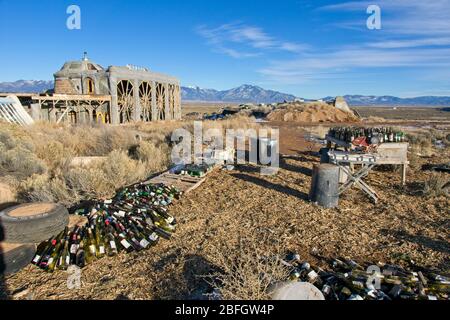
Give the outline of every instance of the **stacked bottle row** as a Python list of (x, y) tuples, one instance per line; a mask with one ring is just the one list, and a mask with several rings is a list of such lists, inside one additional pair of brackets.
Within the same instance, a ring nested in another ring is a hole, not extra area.
[(203, 177), (211, 170), (212, 166), (205, 163), (201, 163), (203, 164), (190, 164), (186, 165), (181, 169), (177, 172), (177, 174), (188, 175), (194, 177)]
[(285, 261), (287, 265), (291, 268), (290, 281), (302, 281), (311, 283), (321, 290), (326, 300), (438, 300), (448, 300), (450, 291), (450, 278), (429, 271), (423, 270), (416, 272), (407, 270), (398, 266), (390, 265), (379, 263), (377, 265), (364, 267), (352, 260), (346, 259), (334, 259), (330, 264), (331, 271), (326, 271), (319, 267), (313, 267), (307, 262), (302, 262), (298, 254), (289, 254)]
[(88, 222), (83, 226), (76, 226), (71, 229), (67, 227), (58, 235), (40, 244), (32, 263), (51, 273), (56, 269), (66, 270), (70, 265), (76, 265), (81, 268), (97, 259), (107, 256), (113, 256), (122, 251), (128, 252), (145, 250), (157, 244), (160, 238), (170, 239), (172, 234), (176, 229), (176, 220), (168, 212), (167, 206), (176, 198), (180, 197), (181, 193), (173, 187), (167, 187), (163, 185), (148, 185), (141, 184), (121, 190), (112, 200), (100, 201), (90, 207), (77, 210), (75, 214), (87, 216)]
[(406, 140), (406, 136), (404, 132), (390, 128), (383, 127), (375, 128), (369, 128), (347, 127), (335, 127), (330, 129), (328, 135), (339, 140), (351, 143), (358, 138), (365, 137), (367, 143), (372, 145), (384, 143), (405, 142)]

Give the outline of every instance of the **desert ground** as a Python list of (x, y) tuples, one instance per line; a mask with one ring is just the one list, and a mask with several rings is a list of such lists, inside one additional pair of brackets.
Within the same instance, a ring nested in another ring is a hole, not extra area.
[[(72, 291), (67, 288), (67, 272), (60, 271), (50, 274), (30, 265), (19, 273), (4, 279), (6, 296), (13, 299), (208, 299), (218, 292), (224, 299), (266, 299), (268, 282), (287, 277), (279, 265), (270, 262), (273, 257), (281, 256), (288, 251), (298, 252), (302, 259), (326, 268), (326, 260), (338, 257), (349, 257), (362, 264), (381, 262), (403, 265), (413, 264), (434, 269), (442, 273), (449, 273), (450, 251), (450, 196), (431, 187), (448, 180), (448, 174), (435, 174), (421, 169), (424, 164), (440, 164), (450, 161), (450, 147), (438, 148), (432, 142), (437, 133), (444, 137), (450, 133), (450, 112), (436, 109), (414, 109), (403, 122), (398, 120), (401, 110), (374, 108), (357, 108), (364, 118), (375, 117), (391, 126), (392, 122), (418, 137), (410, 151), (411, 164), (405, 188), (400, 185), (400, 174), (396, 167), (380, 167), (369, 175), (367, 181), (381, 196), (380, 202), (374, 205), (359, 189), (352, 189), (341, 197), (339, 209), (323, 209), (309, 202), (308, 197), (313, 165), (319, 163), (318, 150), (323, 146), (308, 136), (323, 134), (331, 124), (263, 123), (280, 129), (281, 166), (277, 175), (261, 177), (258, 165), (238, 165), (231, 171), (219, 169), (213, 171), (202, 185), (175, 203), (170, 209), (178, 221), (178, 229), (172, 241), (162, 241), (148, 251), (100, 259), (82, 270), (82, 289)], [(184, 107), (184, 115), (192, 112), (209, 113), (219, 110), (221, 106), (211, 105), (190, 105)], [(142, 126), (132, 128), (146, 137), (154, 134), (156, 129)], [(156, 172), (164, 167), (163, 163), (150, 169)], [(156, 143), (156, 149), (164, 151), (164, 147)], [(261, 272), (269, 277), (261, 279)]]

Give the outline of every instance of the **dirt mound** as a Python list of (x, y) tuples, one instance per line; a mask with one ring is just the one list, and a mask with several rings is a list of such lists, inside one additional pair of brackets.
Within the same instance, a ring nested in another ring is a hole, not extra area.
[(279, 106), (267, 116), (267, 119), (271, 121), (296, 122), (322, 123), (323, 122), (335, 123), (352, 122), (359, 122), (359, 119), (355, 115), (338, 109), (326, 103), (292, 103), (288, 104), (283, 104)]

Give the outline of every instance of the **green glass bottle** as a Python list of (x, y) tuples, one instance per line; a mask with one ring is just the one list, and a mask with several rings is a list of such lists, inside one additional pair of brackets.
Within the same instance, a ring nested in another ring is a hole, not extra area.
[(105, 254), (105, 246), (104, 239), (102, 234), (102, 230), (100, 225), (97, 225), (97, 227), (95, 231), (96, 241), (96, 257), (98, 258), (102, 258)]
[(69, 241), (66, 240), (64, 246), (62, 253), (59, 258), (58, 267), (58, 269), (63, 270), (67, 270), (67, 269), (70, 264), (70, 256), (69, 245)]
[(62, 239), (55, 247), (47, 263), (47, 266), (46, 271), (51, 272), (53, 272), (54, 271), (56, 266), (59, 261), (59, 258), (62, 253), (62, 248), (64, 248), (66, 240), (64, 239)]

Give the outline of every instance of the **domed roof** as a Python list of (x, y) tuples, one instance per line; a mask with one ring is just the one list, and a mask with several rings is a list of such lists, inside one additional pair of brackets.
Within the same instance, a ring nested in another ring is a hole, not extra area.
[(86, 53), (81, 61), (69, 61), (65, 63), (61, 69), (61, 70), (56, 73), (55, 72), (55, 77), (62, 76), (69, 74), (80, 74), (86, 72), (95, 72), (102, 71), (105, 69), (101, 66), (91, 61), (87, 58)]

